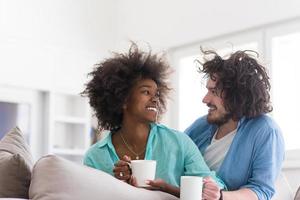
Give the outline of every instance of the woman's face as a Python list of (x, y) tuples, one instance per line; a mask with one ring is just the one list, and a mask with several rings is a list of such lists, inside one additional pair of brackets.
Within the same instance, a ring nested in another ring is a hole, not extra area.
[(124, 118), (130, 118), (137, 121), (145, 123), (155, 122), (157, 117), (159, 108), (158, 109), (159, 101), (159, 93), (157, 85), (152, 79), (141, 79), (134, 85), (123, 107), (124, 110), (123, 115), (123, 120), (127, 120)]

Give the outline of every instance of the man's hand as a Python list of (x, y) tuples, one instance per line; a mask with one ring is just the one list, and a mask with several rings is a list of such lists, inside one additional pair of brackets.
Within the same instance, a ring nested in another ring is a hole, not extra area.
[(205, 177), (203, 180), (203, 185), (202, 198), (206, 200), (219, 200), (220, 198), (220, 189), (216, 182), (211, 178), (209, 177)]

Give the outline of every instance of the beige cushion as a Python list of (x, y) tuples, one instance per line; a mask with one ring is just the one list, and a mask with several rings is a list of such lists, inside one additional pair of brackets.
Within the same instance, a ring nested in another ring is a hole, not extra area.
[(19, 128), (16, 127), (4, 136), (0, 142), (0, 197), (21, 198), (28, 198), (28, 191), (30, 183), (31, 171), (33, 163), (30, 151), (28, 146)]
[(110, 175), (98, 170), (83, 166), (53, 155), (49, 155), (41, 158), (35, 165), (32, 174), (32, 179), (29, 194), (30, 199), (35, 200), (81, 200), (85, 199), (92, 200), (157, 200), (178, 200), (178, 198), (163, 192), (145, 190), (147, 189), (136, 188), (115, 178)]
[(295, 196), (294, 200), (300, 200), (300, 187), (299, 187), (295, 195)]
[(0, 198), (0, 200), (27, 200), (29, 199), (17, 198)]

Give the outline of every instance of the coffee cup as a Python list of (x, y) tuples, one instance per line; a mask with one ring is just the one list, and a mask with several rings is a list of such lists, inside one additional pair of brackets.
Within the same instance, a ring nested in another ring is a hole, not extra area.
[(139, 187), (147, 187), (150, 186), (145, 183), (148, 180), (153, 180), (155, 179), (156, 167), (156, 161), (154, 160), (132, 160), (130, 164), (131, 170), (132, 170), (132, 174), (136, 179), (138, 188)]
[(202, 189), (203, 181), (202, 177), (192, 176), (181, 176), (180, 196), (180, 200), (197, 200), (202, 199)]

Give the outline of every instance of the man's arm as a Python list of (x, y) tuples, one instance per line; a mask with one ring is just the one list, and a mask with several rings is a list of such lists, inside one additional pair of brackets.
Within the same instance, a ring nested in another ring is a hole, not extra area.
[(251, 189), (244, 188), (234, 191), (224, 191), (222, 192), (223, 196), (223, 200), (258, 200), (258, 198), (256, 194)]

